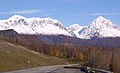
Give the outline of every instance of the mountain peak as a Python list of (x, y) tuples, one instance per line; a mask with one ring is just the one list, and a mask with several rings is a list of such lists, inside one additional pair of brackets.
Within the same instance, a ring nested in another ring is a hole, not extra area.
[(25, 17), (20, 15), (15, 15), (11, 16), (8, 20), (14, 20), (21, 19), (25, 19)]
[(59, 20), (54, 19), (47, 17), (49, 18), (27, 18), (20, 15), (14, 15), (12, 16), (8, 19), (6, 21), (2, 21), (1, 19), (0, 24), (1, 24), (0, 26), (0, 30), (4, 30), (11, 29), (15, 30), (17, 33), (22, 34), (36, 34), (51, 35), (62, 35), (60, 34), (70, 36), (75, 36), (65, 28)]
[(80, 24), (72, 24), (74, 25), (70, 25), (68, 28), (68, 30), (75, 31), (79, 29), (82, 29), (84, 27), (79, 25)]
[(108, 20), (102, 16), (100, 16), (96, 18), (96, 21), (99, 21)]
[(90, 25), (79, 32), (80, 38), (82, 37), (83, 38), (92, 39), (90, 38), (95, 38), (108, 37), (120, 37), (120, 32), (119, 34), (120, 30), (120, 27), (113, 23), (112, 21), (101, 16), (97, 17), (91, 24), (90, 22)]
[(70, 25), (70, 27), (80, 27), (80, 25), (78, 24), (74, 24)]
[(11, 17), (18, 18), (26, 18), (24, 16), (20, 15), (14, 15)]
[(98, 16), (97, 19), (106, 19), (102, 16)]
[(105, 25), (106, 26), (111, 26), (109, 27), (114, 26), (115, 26), (112, 22), (111, 20), (107, 19), (102, 16), (97, 17), (90, 25), (93, 26), (101, 26)]

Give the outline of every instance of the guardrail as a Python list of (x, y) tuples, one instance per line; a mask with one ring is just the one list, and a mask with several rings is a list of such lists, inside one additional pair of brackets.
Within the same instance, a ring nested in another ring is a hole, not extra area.
[(73, 65), (75, 66), (66, 65), (65, 67), (64, 65), (64, 68), (68, 68), (77, 69), (82, 69), (80, 70), (86, 73), (97, 73), (95, 72), (100, 73), (113, 73), (113, 72), (105, 70), (93, 68), (88, 67), (84, 66), (77, 66)]
[(89, 72), (90, 71), (93, 71), (101, 73), (113, 73), (113, 72), (105, 70), (93, 68), (88, 67)]

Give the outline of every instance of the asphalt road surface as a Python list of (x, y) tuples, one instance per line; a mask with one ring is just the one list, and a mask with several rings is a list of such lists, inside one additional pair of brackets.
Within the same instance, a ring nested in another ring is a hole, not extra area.
[(64, 68), (63, 69), (64, 65), (57, 65), (55, 66), (47, 66), (34, 68), (22, 70), (15, 71), (7, 72), (2, 72), (5, 73), (85, 73), (80, 71), (82, 70), (78, 69), (72, 69)]

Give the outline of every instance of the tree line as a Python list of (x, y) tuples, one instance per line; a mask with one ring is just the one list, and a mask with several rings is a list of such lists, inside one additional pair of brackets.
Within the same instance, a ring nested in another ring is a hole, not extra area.
[(31, 50), (35, 50), (34, 51), (43, 53), (49, 55), (58, 57), (63, 58), (70, 58), (78, 61), (78, 62), (83, 64), (83, 65), (95, 68), (103, 69), (113, 71), (115, 73), (120, 73), (120, 48), (101, 47), (85, 46), (74, 45), (69, 43), (66, 45), (65, 43), (59, 44), (52, 44), (39, 41), (40, 42), (36, 41), (35, 41), (31, 39), (22, 38), (21, 40), (21, 38), (5, 37), (0, 37), (0, 40), (3, 41), (5, 40), (6, 41), (16, 44), (26, 47)]

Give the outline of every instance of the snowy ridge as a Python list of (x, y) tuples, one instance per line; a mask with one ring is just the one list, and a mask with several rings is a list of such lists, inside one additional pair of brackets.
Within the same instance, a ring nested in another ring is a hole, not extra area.
[(83, 39), (99, 38), (108, 37), (120, 37), (120, 27), (113, 23), (112, 21), (105, 18), (101, 16), (97, 17), (94, 21), (89, 24), (91, 25), (85, 26), (81, 26), (78, 24), (74, 24), (67, 28), (63, 26), (63, 24), (58, 20), (50, 18), (27, 18), (20, 15), (15, 15), (6, 20), (0, 20), (0, 30), (5, 30), (12, 29), (14, 30), (20, 34), (30, 34), (35, 35), (33, 34), (37, 35), (39, 34), (46, 35), (59, 35), (63, 34), (61, 35), (71, 36)]
[(89, 26), (84, 27), (75, 33), (76, 34), (78, 38), (87, 39), (96, 38), (111, 37), (120, 37), (120, 27), (116, 25), (113, 23), (111, 23), (113, 22), (109, 20), (104, 18), (105, 17), (99, 16), (100, 17), (96, 17), (98, 18), (91, 23), (90, 24)]
[(67, 29), (69, 29), (67, 30), (74, 33), (76, 37), (79, 37), (79, 33), (78, 32), (80, 31), (85, 27), (87, 26), (81, 26), (78, 24), (72, 24), (74, 25), (70, 25)]
[(70, 32), (67, 31), (67, 30), (58, 20), (49, 18), (26, 18), (22, 16), (18, 15), (15, 15), (6, 20), (0, 20), (0, 30), (14, 29), (14, 30), (20, 34), (37, 34), (52, 35), (58, 35), (62, 34), (63, 35), (72, 36)]

